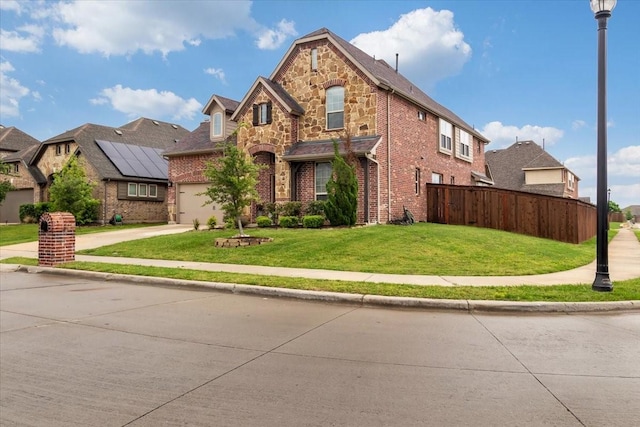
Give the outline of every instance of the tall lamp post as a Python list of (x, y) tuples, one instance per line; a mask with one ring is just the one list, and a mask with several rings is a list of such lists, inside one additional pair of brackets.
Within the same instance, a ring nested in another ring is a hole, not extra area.
[(590, 0), (590, 5), (598, 24), (598, 73), (597, 118), (597, 233), (596, 237), (597, 251), (597, 257), (596, 276), (591, 288), (595, 291), (608, 292), (613, 291), (613, 284), (609, 278), (608, 255), (608, 231), (607, 174), (607, 145), (606, 100), (606, 37), (607, 21), (616, 4), (617, 0)]

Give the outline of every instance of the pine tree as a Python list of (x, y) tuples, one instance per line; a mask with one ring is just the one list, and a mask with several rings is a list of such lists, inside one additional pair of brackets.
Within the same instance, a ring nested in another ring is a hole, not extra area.
[(335, 154), (332, 163), (332, 174), (330, 179), (327, 184), (327, 200), (325, 206), (325, 211), (327, 218), (332, 225), (336, 226), (345, 225), (350, 226), (355, 225), (357, 218), (357, 210), (358, 184), (354, 165), (347, 162), (347, 158), (354, 157), (350, 153), (350, 139), (347, 134), (345, 145), (347, 149), (347, 157), (340, 155), (338, 147), (338, 143), (334, 140), (334, 148)]

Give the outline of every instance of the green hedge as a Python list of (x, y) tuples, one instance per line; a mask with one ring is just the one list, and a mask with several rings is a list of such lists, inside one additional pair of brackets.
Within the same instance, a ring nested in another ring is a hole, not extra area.
[(322, 215), (307, 215), (303, 217), (302, 223), (304, 228), (320, 228), (323, 226), (325, 219)]
[(256, 218), (256, 222), (258, 226), (263, 228), (266, 227), (270, 227), (272, 226), (272, 222), (270, 218), (266, 216), (259, 216)]
[(288, 228), (294, 228), (298, 226), (299, 218), (296, 216), (281, 216), (279, 219), (279, 224), (281, 227)]
[(50, 211), (50, 203), (46, 202), (40, 202), (42, 203), (28, 204), (24, 204), (19, 207), (19, 217), (21, 222), (32, 223), (38, 223), (42, 214)]

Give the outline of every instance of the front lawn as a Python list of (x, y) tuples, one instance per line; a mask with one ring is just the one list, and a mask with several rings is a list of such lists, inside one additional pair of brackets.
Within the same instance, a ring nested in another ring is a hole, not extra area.
[(214, 248), (215, 237), (228, 237), (234, 234), (234, 230), (188, 232), (176, 235), (160, 236), (102, 247), (78, 252), (79, 254), (223, 263), (370, 272), (396, 274), (439, 275), (518, 275), (541, 274), (571, 269), (590, 263), (595, 257), (595, 239), (576, 245), (489, 229), (426, 223), (419, 223), (412, 226), (382, 225), (367, 227), (328, 229), (250, 229), (247, 233), (259, 237), (271, 237), (275, 241), (260, 246), (226, 249)]

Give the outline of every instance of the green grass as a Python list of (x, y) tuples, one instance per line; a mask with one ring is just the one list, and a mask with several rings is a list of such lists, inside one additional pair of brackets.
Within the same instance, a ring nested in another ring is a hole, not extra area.
[[(153, 277), (162, 277), (187, 280), (228, 283), (239, 283), (259, 286), (358, 294), (443, 299), (556, 302), (592, 302), (637, 300), (640, 296), (640, 278), (614, 283), (614, 291), (609, 293), (595, 292), (591, 290), (591, 285), (527, 286), (509, 286), (481, 287), (459, 286), (453, 287), (386, 284), (377, 284), (373, 283), (266, 276), (168, 268), (100, 263), (92, 263), (76, 261), (59, 266), (62, 268)], [(1, 261), (5, 263), (28, 265), (37, 265), (37, 260), (30, 258), (12, 258)]]
[[(253, 236), (274, 238), (274, 242), (258, 246), (229, 249), (214, 248), (214, 238), (232, 236), (235, 230), (190, 232), (175, 235), (159, 236), (77, 252), (92, 255), (238, 264), (308, 268), (394, 274), (443, 275), (471, 275), (475, 276), (543, 274), (571, 269), (590, 263), (595, 258), (595, 238), (581, 244), (571, 244), (483, 228), (424, 223), (411, 226), (380, 225), (369, 227), (326, 229), (252, 229), (247, 231)], [(610, 230), (610, 237), (618, 231)]]
[[(38, 241), (38, 224), (17, 224), (13, 225), (8, 225), (0, 226), (0, 246), (3, 246), (34, 241)], [(153, 224), (141, 223), (139, 224), (125, 224), (116, 226), (108, 225), (104, 226), (100, 225), (84, 226), (76, 227), (76, 235), (90, 234), (111, 231), (115, 231), (130, 228), (136, 228), (161, 225), (157, 223)]]

